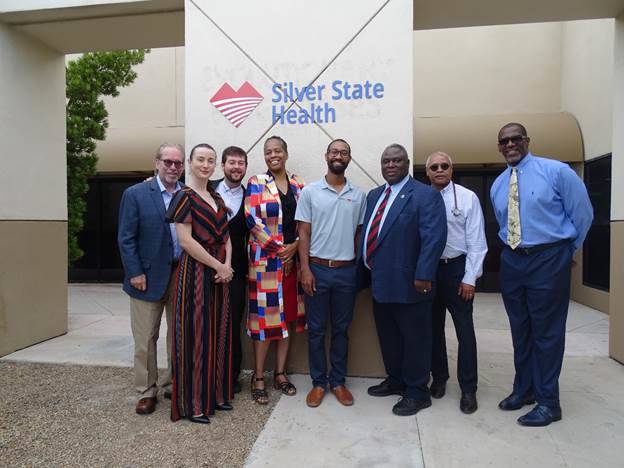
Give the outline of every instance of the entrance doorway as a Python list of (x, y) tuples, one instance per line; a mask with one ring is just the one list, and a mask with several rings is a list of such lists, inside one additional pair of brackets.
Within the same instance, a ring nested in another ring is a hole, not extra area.
[(141, 182), (154, 174), (150, 172), (135, 172), (131, 174), (119, 175), (97, 175), (89, 180), (89, 189), (86, 195), (87, 208), (85, 213), (84, 226), (83, 230), (79, 236), (79, 246), (84, 250), (84, 256), (69, 268), (69, 282), (110, 282), (119, 283), (123, 281), (124, 274), (117, 244), (117, 233), (120, 201), (124, 190), (132, 185)]

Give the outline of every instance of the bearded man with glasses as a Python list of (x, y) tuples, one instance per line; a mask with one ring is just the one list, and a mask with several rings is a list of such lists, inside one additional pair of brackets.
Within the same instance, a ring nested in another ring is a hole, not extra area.
[(176, 266), (181, 252), (173, 225), (165, 222), (165, 213), (174, 195), (181, 187), (179, 179), (184, 170), (184, 150), (181, 145), (165, 143), (159, 147), (155, 159), (155, 177), (130, 187), (124, 191), (120, 207), (118, 237), (118, 244), (125, 275), (123, 289), (130, 297), (130, 310), (131, 324), (134, 341), (134, 357), (135, 387), (140, 396), (136, 408), (137, 414), (149, 414), (154, 412), (157, 401), (158, 384), (157, 343), (163, 309), (166, 309), (168, 370), (161, 383), (167, 398), (171, 395), (171, 385), (170, 330), (172, 309), (171, 294), (173, 283), (173, 271)]

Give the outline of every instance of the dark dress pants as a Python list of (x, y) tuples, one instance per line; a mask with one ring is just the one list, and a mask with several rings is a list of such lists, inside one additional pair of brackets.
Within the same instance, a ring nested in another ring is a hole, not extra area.
[(478, 372), (477, 367), (477, 347), (473, 319), (473, 300), (466, 301), (458, 295), (458, 290), (465, 273), (466, 256), (462, 255), (456, 259), (452, 259), (449, 263), (440, 262), (437, 275), (436, 294), (432, 308), (433, 333), (432, 366), (431, 370), (433, 381), (441, 383), (447, 381), (449, 377), (448, 361), (446, 347), (445, 326), (446, 310), (450, 312), (455, 327), (458, 344), (457, 377), (462, 393), (475, 393), (477, 389)]
[[(356, 268), (354, 264), (336, 268), (332, 268), (315, 264), (309, 264), (315, 278), (316, 290), (313, 296), (304, 295), (308, 330), (309, 362), (310, 372), (314, 386), (326, 387), (328, 383), (333, 388), (339, 385), (344, 385), (347, 368), (348, 340), (348, 328), (352, 320), (356, 293)], [(328, 318), (331, 324), (330, 357), (331, 370), (328, 375), (325, 341)]]
[(235, 276), (229, 284), (229, 299), (230, 313), (232, 321), (232, 374), (234, 382), (238, 379), (241, 369), (242, 355), (241, 332), (241, 324), (247, 302), (247, 280), (246, 276), (240, 277)]
[(426, 401), (430, 400), (428, 385), (431, 363), (432, 340), (431, 336), (432, 318), (431, 311), (432, 301), (428, 301), (417, 303), (379, 303), (373, 299), (373, 308), (378, 336), (385, 368), (390, 384), (395, 387), (405, 388), (406, 396), (417, 400)]
[(513, 388), (513, 393), (522, 396), (534, 394), (538, 403), (555, 408), (560, 406), (558, 381), (562, 366), (565, 343), (565, 330), (570, 294), (570, 278), (572, 251), (570, 243), (564, 243), (550, 248), (546, 250), (528, 255), (517, 253), (506, 247), (501, 254), (501, 290), (511, 329), (514, 352), (515, 378)]

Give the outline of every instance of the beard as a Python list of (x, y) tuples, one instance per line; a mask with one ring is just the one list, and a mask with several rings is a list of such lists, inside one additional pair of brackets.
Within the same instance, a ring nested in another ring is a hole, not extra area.
[(337, 175), (342, 175), (344, 174), (347, 167), (347, 165), (345, 164), (333, 163), (329, 163), (328, 165), (328, 169), (332, 174)]
[(224, 173), (224, 177), (230, 182), (235, 183), (241, 183), (244, 177), (244, 173), (234, 173), (228, 172), (230, 173)]

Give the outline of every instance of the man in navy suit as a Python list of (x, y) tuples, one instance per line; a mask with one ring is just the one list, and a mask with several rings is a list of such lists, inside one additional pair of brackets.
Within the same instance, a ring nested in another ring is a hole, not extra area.
[(365, 229), (359, 254), (359, 273), (361, 286), (371, 285), (374, 316), (387, 377), (381, 384), (370, 387), (367, 392), (373, 396), (400, 395), (404, 397), (391, 409), (395, 415), (408, 416), (432, 405), (428, 385), (431, 361), (433, 281), (436, 276), (439, 259), (446, 245), (447, 227), (444, 202), (439, 192), (413, 179), (409, 174), (409, 160), (405, 147), (393, 143), (385, 149), (381, 158), (381, 171), (386, 183), (368, 193), (364, 224)]
[(134, 341), (134, 356), (135, 386), (140, 395), (136, 408), (137, 414), (150, 414), (156, 407), (158, 387), (157, 344), (162, 313), (165, 307), (168, 328), (167, 337), (168, 373), (162, 384), (165, 391), (165, 397), (170, 396), (171, 374), (170, 348), (171, 344), (169, 333), (172, 316), (171, 288), (174, 282), (172, 273), (177, 264), (180, 252), (173, 224), (165, 223), (165, 214), (171, 200), (180, 187), (179, 179), (184, 169), (184, 148), (179, 145), (164, 144), (159, 147), (155, 159), (156, 176), (149, 181), (140, 183), (126, 189), (122, 197), (119, 218), (118, 243), (125, 274), (123, 289), (130, 297), (130, 308), (131, 324)]
[(241, 369), (242, 355), (241, 332), (241, 324), (247, 302), (247, 286), (248, 266), (247, 243), (249, 233), (244, 214), (244, 192), (245, 188), (242, 181), (246, 173), (248, 161), (246, 152), (241, 147), (231, 146), (223, 150), (221, 162), (224, 178), (219, 180), (211, 181), (213, 188), (220, 194), (229, 210), (228, 217), (228, 224), (232, 246), (232, 267), (234, 271), (232, 280), (229, 284), (229, 303), (232, 320), (232, 371), (234, 392), (238, 393), (242, 390), (238, 379)]

